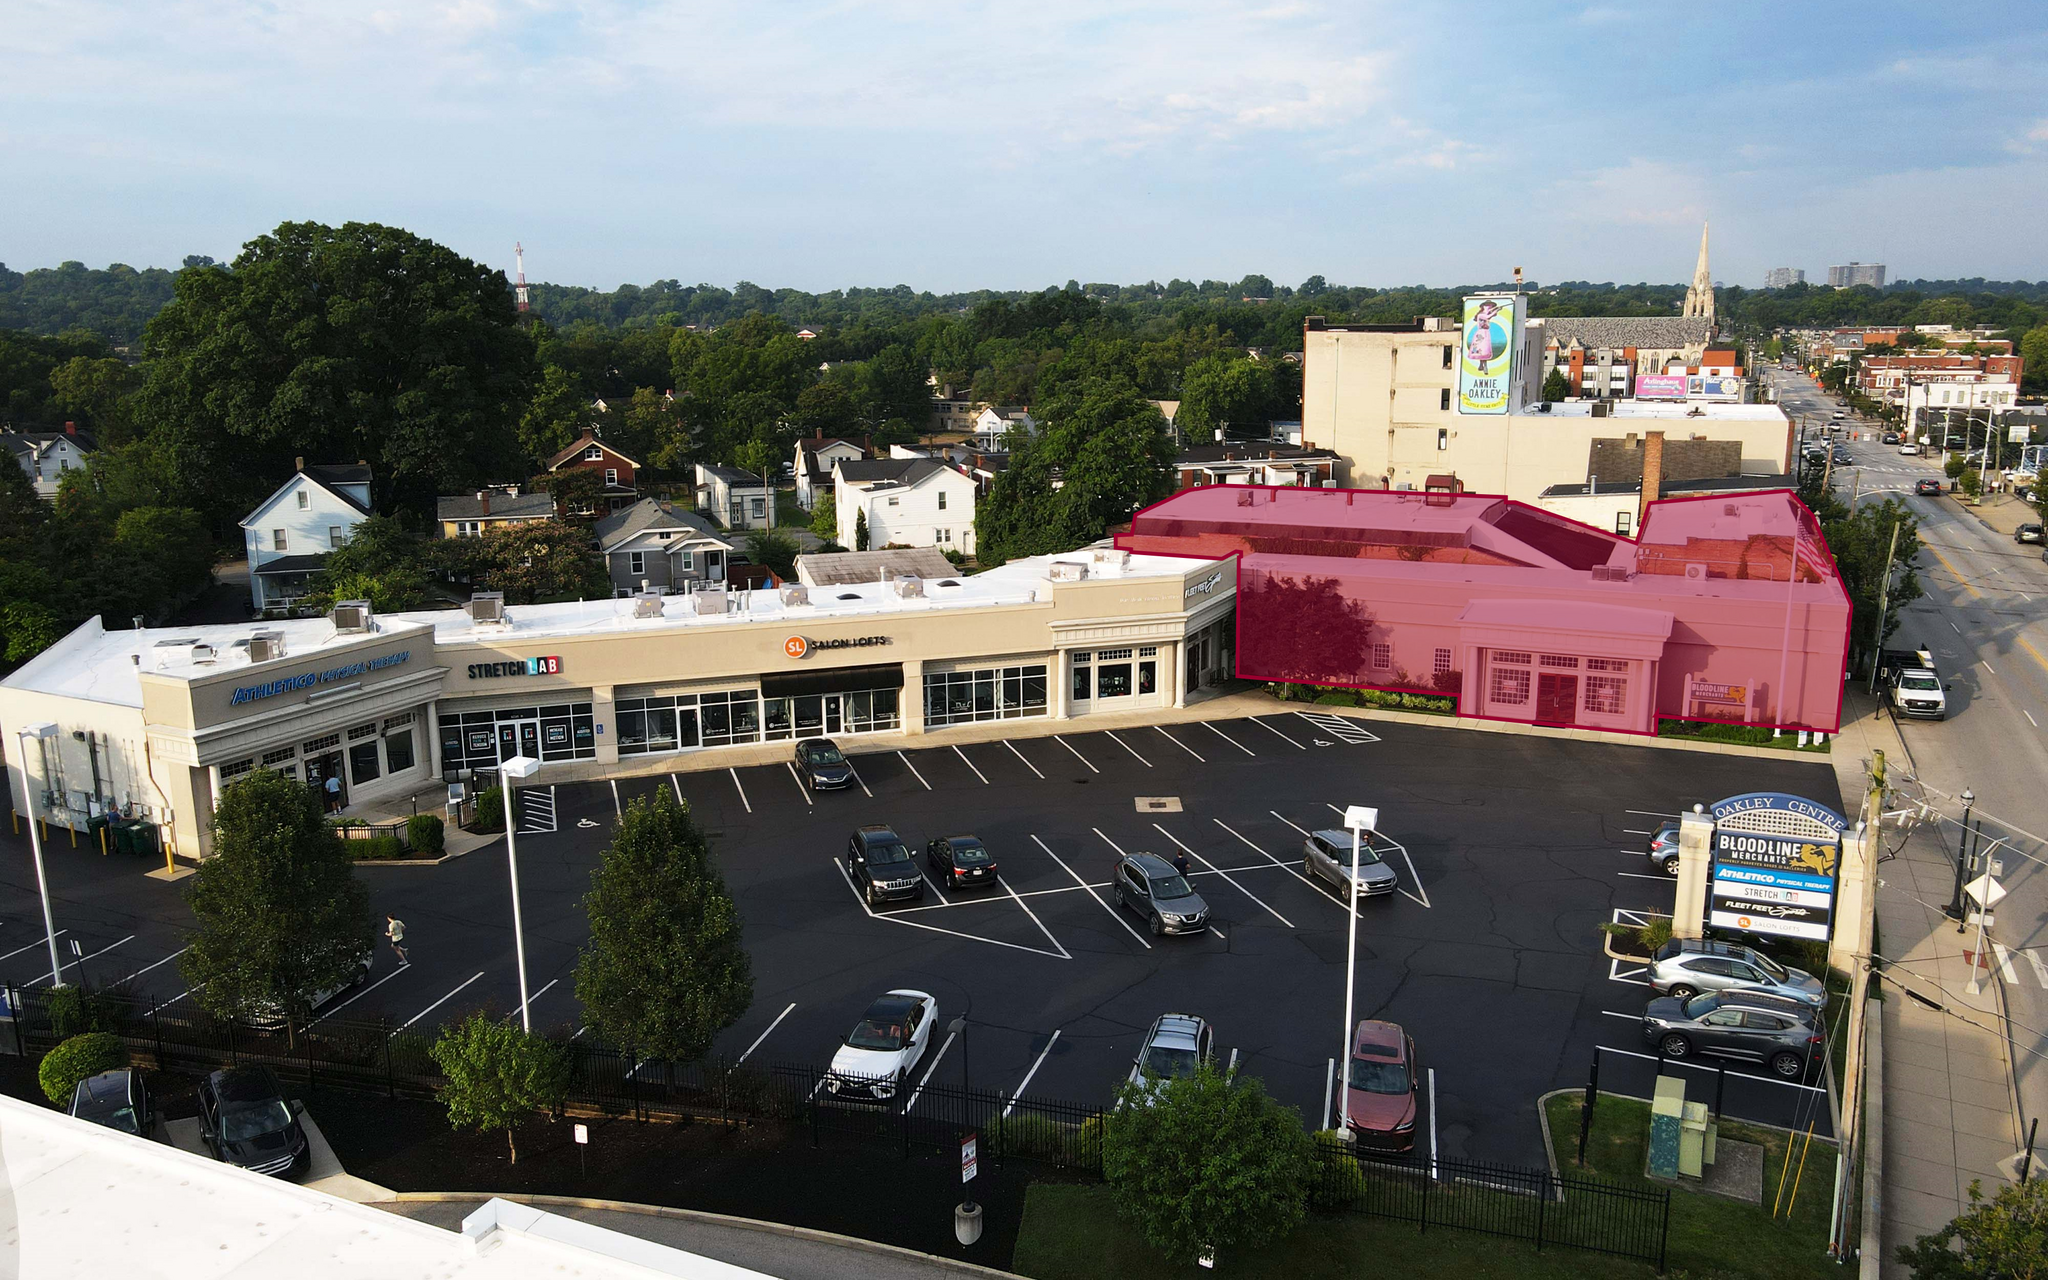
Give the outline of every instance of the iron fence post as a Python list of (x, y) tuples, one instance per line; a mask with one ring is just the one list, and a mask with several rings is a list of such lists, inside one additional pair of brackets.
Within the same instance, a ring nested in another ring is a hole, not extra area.
[(1546, 1186), (1544, 1190), (1544, 1194), (1538, 1197), (1535, 1242), (1537, 1251), (1541, 1252), (1543, 1247), (1547, 1201), (1548, 1201), (1550, 1188)]
[(1599, 1063), (1599, 1048), (1595, 1047), (1582, 1110), (1578, 1149), (1576, 1164), (1582, 1169), (1585, 1165), (1585, 1155), (1593, 1114), (1596, 1106)]
[(160, 1018), (161, 1003), (152, 999), (150, 1014), (151, 1029), (154, 1042), (157, 1066), (159, 1070), (169, 1070), (169, 1065), (166, 1053)]
[(315, 1084), (316, 1056), (314, 1042), (314, 1034), (309, 1024), (302, 1029), (306, 1051), (306, 1063), (308, 1071), (308, 1075), (306, 1088), (309, 1093), (313, 1091)]
[(1657, 1255), (1656, 1270), (1659, 1275), (1665, 1274), (1668, 1239), (1670, 1196), (1669, 1191), (1665, 1190), (1662, 1199), (1662, 1212)]
[(238, 1051), (235, 1031), (236, 1027), (235, 1021), (231, 1018), (224, 1019), (226, 1024), (229, 1054), (231, 1064), (238, 1065)]
[(1421, 1179), (1422, 1190), (1419, 1234), (1426, 1234), (1428, 1223), (1428, 1215), (1430, 1188), (1431, 1183), (1435, 1180), (1433, 1176)]
[(393, 1036), (388, 1030), (389, 1015), (379, 1014), (378, 1025), (382, 1043), (382, 1051), (384, 1071), (388, 1099), (395, 1099), (395, 1080), (392, 1061), (392, 1051), (391, 1047)]

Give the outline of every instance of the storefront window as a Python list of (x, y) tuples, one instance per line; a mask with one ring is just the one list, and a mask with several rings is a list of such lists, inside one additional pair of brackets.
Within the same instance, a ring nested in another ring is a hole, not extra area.
[(1141, 696), (1156, 693), (1157, 683), (1157, 661), (1152, 659), (1143, 659), (1138, 662), (1138, 686), (1137, 691)]
[(395, 774), (412, 768), (415, 763), (413, 732), (409, 726), (384, 738), (387, 773)]
[(1092, 669), (1089, 663), (1090, 653), (1077, 653), (1073, 655), (1074, 665), (1072, 671), (1071, 698), (1077, 702), (1085, 702), (1091, 698), (1093, 688)]
[(1128, 697), (1132, 692), (1132, 668), (1129, 662), (1103, 663), (1097, 670), (1096, 692), (1099, 698)]
[(1586, 712), (1598, 714), (1619, 715), (1625, 712), (1627, 683), (1626, 677), (1589, 675), (1585, 681), (1584, 703)]
[(379, 752), (377, 740), (373, 738), (350, 745), (349, 751), (351, 781), (360, 786), (381, 777)]
[(965, 671), (927, 673), (925, 677), (926, 726), (930, 727), (978, 721), (1047, 715), (1048, 669), (1043, 663)]
[[(536, 751), (544, 762), (595, 758), (595, 724), (590, 702), (491, 711), (460, 712), (444, 709), (440, 716), (442, 767), (447, 772), (496, 769), (501, 756), (516, 750)], [(409, 751), (412, 743), (407, 729), (401, 751)], [(390, 745), (399, 739), (386, 737), (388, 761)]]

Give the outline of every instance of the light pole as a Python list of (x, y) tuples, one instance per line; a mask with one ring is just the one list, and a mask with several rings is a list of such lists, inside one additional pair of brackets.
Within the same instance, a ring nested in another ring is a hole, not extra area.
[(45, 920), (47, 945), (52, 966), (52, 987), (63, 987), (62, 967), (57, 948), (50, 894), (48, 889), (38, 825), (38, 816), (29, 785), (28, 744), (31, 739), (44, 743), (58, 736), (58, 726), (51, 722), (38, 722), (24, 727), (20, 732), (23, 797), (28, 816), (35, 871)]
[(505, 816), (513, 918), (520, 998), (520, 1014), (523, 1031), (531, 1032), (527, 972), (523, 940), (523, 933), (516, 852), (516, 825), (513, 800), (515, 782), (529, 778), (539, 770), (541, 761), (520, 755), (504, 760), (500, 766)]
[[(963, 1245), (972, 1245), (978, 1240), (981, 1232), (982, 1208), (973, 1200), (972, 1181), (967, 1178), (963, 1159), (963, 1182), (965, 1199), (955, 1210), (956, 1239)], [(962, 1047), (962, 1116), (966, 1115), (971, 1107), (970, 1090), (971, 1076), (968, 1064), (967, 1039), (967, 1019), (962, 1015), (954, 1018), (948, 1025), (948, 1037), (957, 1037)]]
[(1339, 1061), (1342, 1073), (1340, 1101), (1340, 1133), (1347, 1142), (1353, 1137), (1349, 1125), (1349, 1066), (1353, 1052), (1357, 902), (1357, 885), (1363, 842), (1366, 834), (1376, 828), (1378, 813), (1376, 808), (1353, 805), (1344, 810), (1344, 824), (1352, 833), (1352, 859), (1347, 876), (1348, 939), (1342, 1040)]
[(1959, 932), (1965, 917), (1962, 899), (1962, 891), (1969, 854), (1971, 809), (1975, 799), (1973, 791), (1966, 788), (1961, 797), (1963, 804), (1962, 830), (1959, 840), (1954, 877), (1954, 887), (1951, 901), (1944, 910), (1945, 914), (1959, 922)]

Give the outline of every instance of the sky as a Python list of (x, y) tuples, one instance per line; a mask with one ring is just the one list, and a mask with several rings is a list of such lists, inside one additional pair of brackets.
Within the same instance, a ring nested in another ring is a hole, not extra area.
[(514, 241), (524, 241), (529, 279), (607, 288), (659, 279), (813, 289), (904, 284), (930, 291), (1266, 275), (1283, 284), (1443, 285), (1502, 280), (1519, 264), (1533, 281), (1687, 282), (1708, 219), (1716, 279), (1756, 287), (1767, 268), (1883, 260), (1894, 277), (2048, 278), (2048, 7), (2035, 0), (1950, 6), (1876, 0), (1694, 6), (1351, 0), (946, 0), (752, 0), (7, 0), (0, 69), (0, 260), (18, 271), (68, 260), (173, 266), (193, 252), (229, 261), (242, 243), (287, 220), (388, 222), (511, 272)]

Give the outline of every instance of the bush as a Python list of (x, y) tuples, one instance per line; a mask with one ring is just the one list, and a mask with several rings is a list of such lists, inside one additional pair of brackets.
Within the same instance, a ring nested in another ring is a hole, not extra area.
[(1961, 454), (1951, 454), (1944, 464), (1944, 472), (1951, 481), (1960, 478), (1966, 468), (1966, 464)]
[(417, 814), (408, 819), (407, 836), (413, 855), (424, 858), (440, 857), (445, 849), (445, 825), (441, 817), (431, 814)]
[(1316, 1161), (1310, 1185), (1310, 1206), (1319, 1211), (1330, 1212), (1354, 1207), (1364, 1200), (1366, 1191), (1365, 1178), (1351, 1146), (1339, 1131), (1323, 1131), (1316, 1134)]
[(373, 836), (370, 840), (353, 842), (356, 857), (373, 860), (389, 860), (401, 858), (405, 855), (405, 845), (395, 834), (383, 833)]
[(1981, 495), (1983, 486), (1981, 471), (1972, 469), (1964, 471), (1960, 480), (1961, 486), (1966, 495), (1974, 498)]
[(481, 833), (503, 832), (505, 823), (504, 804), (504, 794), (501, 785), (493, 785), (478, 793), (474, 802), (474, 810), (469, 829)]
[(123, 1007), (111, 993), (94, 990), (75, 983), (49, 990), (46, 1000), (46, 1009), (56, 1036), (67, 1038), (95, 1032), (118, 1032), (124, 1029)]
[(103, 1072), (127, 1065), (127, 1050), (119, 1037), (107, 1032), (91, 1032), (66, 1039), (45, 1056), (38, 1070), (39, 1083), (46, 1097), (57, 1106), (68, 1106), (79, 1082)]
[(1061, 1164), (1071, 1163), (1071, 1148), (1075, 1143), (1079, 1127), (1061, 1123), (1046, 1116), (1032, 1113), (1018, 1112), (994, 1120), (989, 1148), (1004, 1155), (1039, 1159)]
[(1649, 956), (1654, 954), (1669, 941), (1672, 935), (1671, 920), (1662, 917), (1652, 919), (1647, 925), (1639, 926), (1623, 923), (1602, 923), (1598, 927), (1602, 933), (1614, 939), (1630, 954)]
[(1355, 707), (1361, 704), (1357, 692), (1332, 690), (1321, 694), (1314, 699), (1316, 704), (1323, 705)]

